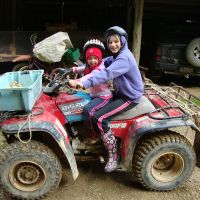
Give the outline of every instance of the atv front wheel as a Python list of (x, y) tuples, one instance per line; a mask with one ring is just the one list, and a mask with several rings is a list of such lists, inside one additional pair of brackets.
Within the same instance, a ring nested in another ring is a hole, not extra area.
[(61, 165), (55, 154), (46, 146), (41, 143), (31, 141), (31, 142), (27, 144), (23, 144), (19, 142), (11, 144), (1, 151), (0, 156), (0, 169), (1, 183), (5, 192), (15, 198), (20, 199), (25, 199), (29, 200), (40, 199), (45, 196), (54, 189), (58, 187), (62, 176), (62, 172)]
[(171, 131), (163, 133), (157, 134), (143, 139), (141, 143), (136, 148), (133, 159), (133, 170), (135, 175), (137, 179), (145, 188), (149, 190), (162, 191), (166, 191), (174, 189), (178, 187), (188, 179), (192, 172), (194, 168), (196, 159), (195, 158), (195, 154), (191, 145), (187, 139), (179, 134)]

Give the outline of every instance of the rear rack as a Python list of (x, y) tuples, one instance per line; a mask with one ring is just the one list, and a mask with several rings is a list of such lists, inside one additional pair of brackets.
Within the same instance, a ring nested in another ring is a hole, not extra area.
[[(188, 118), (188, 114), (187, 113), (185, 114), (185, 113), (181, 108), (181, 110), (184, 114), (182, 114), (178, 116), (169, 116), (168, 111), (167, 113), (168, 109), (174, 108), (172, 109), (180, 109), (180, 107), (178, 106), (173, 106), (169, 105), (171, 106), (167, 106), (160, 108), (159, 108), (149, 113), (148, 114), (149, 117), (156, 120), (161, 120), (174, 119), (179, 118), (186, 119)], [(165, 114), (165, 116), (159, 117), (154, 115), (154, 113), (159, 113), (157, 112), (161, 112)]]
[[(177, 85), (174, 83), (170, 83), (170, 85), (168, 86), (158, 86), (158, 85), (153, 83), (149, 78), (148, 80), (145, 76), (144, 80), (145, 84), (145, 90), (154, 90), (155, 92), (155, 94), (159, 94), (161, 97), (165, 99), (165, 101), (169, 103), (169, 105), (174, 104), (178, 105), (178, 107), (182, 110), (188, 115), (192, 117), (195, 123), (199, 128), (200, 126), (200, 98), (199, 98), (194, 95), (193, 95), (182, 87)], [(163, 109), (165, 109), (164, 106)]]

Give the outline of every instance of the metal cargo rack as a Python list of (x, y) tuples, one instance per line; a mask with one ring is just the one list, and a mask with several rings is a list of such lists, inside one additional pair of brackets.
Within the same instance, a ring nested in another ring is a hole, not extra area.
[(190, 116), (191, 116), (195, 123), (198, 128), (200, 128), (200, 98), (197, 97), (186, 90), (181, 86), (179, 86), (174, 83), (170, 83), (170, 85), (168, 86), (160, 86), (156, 84), (154, 84), (149, 78), (148, 80), (145, 76), (144, 81), (145, 85), (145, 89), (146, 91), (151, 90), (155, 92), (154, 94), (159, 94), (165, 101), (169, 103), (169, 105), (178, 105), (179, 108), (186, 113)]

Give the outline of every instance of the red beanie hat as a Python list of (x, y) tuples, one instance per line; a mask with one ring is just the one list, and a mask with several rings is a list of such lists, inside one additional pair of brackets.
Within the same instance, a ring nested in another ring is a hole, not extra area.
[(102, 52), (99, 48), (95, 47), (90, 47), (92, 48), (88, 48), (86, 51), (86, 56), (85, 54), (86, 58), (86, 62), (87, 61), (89, 56), (94, 56), (98, 57), (99, 63), (102, 59)]

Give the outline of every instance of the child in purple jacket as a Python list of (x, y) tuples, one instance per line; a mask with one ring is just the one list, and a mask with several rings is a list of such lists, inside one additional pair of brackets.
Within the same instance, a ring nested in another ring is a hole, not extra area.
[(106, 68), (101, 70), (97, 73), (90, 77), (86, 80), (77, 82), (72, 85), (75, 86), (79, 86), (83, 88), (87, 88), (95, 86), (110, 80), (113, 80), (114, 92), (114, 96), (111, 102), (105, 106), (101, 109), (95, 112), (93, 116), (93, 124), (97, 124), (97, 126), (101, 134), (104, 145), (108, 152), (108, 161), (105, 167), (105, 171), (108, 172), (114, 171), (118, 165), (119, 156), (117, 152), (117, 146), (116, 139), (114, 135), (109, 126), (109, 122), (113, 116), (126, 111), (132, 108), (138, 104), (143, 93), (143, 83), (141, 75), (138, 66), (132, 53), (128, 48), (127, 39), (127, 34), (125, 30), (118, 26), (114, 26), (107, 29), (105, 33), (106, 38), (107, 46), (112, 56), (105, 58), (104, 63)]

